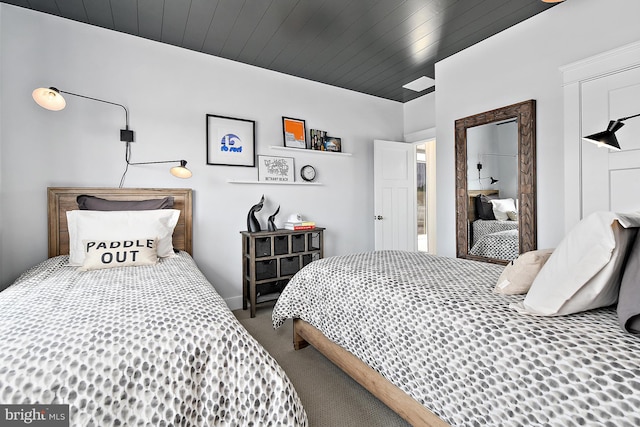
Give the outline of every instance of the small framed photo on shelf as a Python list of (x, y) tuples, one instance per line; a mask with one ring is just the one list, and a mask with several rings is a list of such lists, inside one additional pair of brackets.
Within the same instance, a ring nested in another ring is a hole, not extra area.
[(280, 182), (294, 182), (295, 178), (294, 159), (289, 157), (281, 157), (258, 155), (258, 180), (262, 182), (271, 182), (275, 183)]
[(283, 125), (284, 146), (291, 148), (300, 148), (304, 149), (307, 148), (306, 131), (305, 121), (301, 119), (297, 119), (286, 117), (282, 117)]
[(215, 115), (206, 114), (206, 145), (207, 165), (213, 165), (240, 166), (255, 167), (255, 121)]
[(326, 131), (311, 129), (310, 132), (310, 144), (309, 148), (313, 150), (324, 150), (324, 141), (326, 137), (327, 132)]
[(324, 149), (325, 151), (334, 152), (340, 152), (342, 151), (341, 142), (341, 138), (326, 136), (324, 140)]

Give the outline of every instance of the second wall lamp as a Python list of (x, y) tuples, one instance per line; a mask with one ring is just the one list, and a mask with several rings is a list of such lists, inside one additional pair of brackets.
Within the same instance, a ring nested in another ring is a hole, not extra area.
[(618, 151), (621, 150), (620, 146), (616, 137), (614, 133), (624, 126), (622, 122), (628, 119), (640, 116), (640, 114), (636, 114), (631, 116), (621, 118), (614, 121), (610, 121), (606, 130), (602, 132), (599, 132), (582, 138), (597, 145), (600, 147), (604, 147)]
[(47, 88), (37, 88), (32, 93), (32, 97), (37, 104), (46, 109), (53, 111), (60, 111), (66, 107), (66, 101), (62, 95), (63, 93), (69, 95), (117, 106), (122, 108), (125, 113), (125, 128), (120, 130), (120, 140), (126, 143), (126, 149), (125, 158), (127, 165), (119, 186), (123, 185), (125, 175), (129, 165), (139, 165), (169, 163), (179, 163), (179, 165), (171, 168), (169, 173), (179, 178), (189, 178), (193, 175), (190, 170), (186, 168), (187, 160), (176, 160), (145, 162), (130, 162), (131, 149), (130, 145), (134, 140), (134, 131), (129, 128), (129, 114), (128, 110), (124, 105), (100, 99), (74, 93), (60, 90), (54, 87)]

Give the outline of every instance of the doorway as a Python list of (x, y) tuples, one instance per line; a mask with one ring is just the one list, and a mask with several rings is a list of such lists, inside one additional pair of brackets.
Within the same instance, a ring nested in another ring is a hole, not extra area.
[(416, 156), (416, 204), (417, 210), (416, 214), (417, 226), (417, 251), (435, 254), (436, 243), (435, 216), (435, 193), (436, 189), (435, 182), (435, 140), (422, 141), (415, 144)]
[(435, 254), (436, 247), (435, 206), (435, 170), (435, 139), (410, 143), (378, 140), (374, 140), (374, 196), (375, 250), (393, 249), (398, 250), (421, 251)]

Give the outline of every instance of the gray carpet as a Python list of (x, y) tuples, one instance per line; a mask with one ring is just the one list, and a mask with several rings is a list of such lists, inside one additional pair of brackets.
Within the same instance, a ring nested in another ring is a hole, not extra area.
[(293, 350), (292, 337), (292, 321), (288, 320), (281, 328), (274, 330), (271, 324), (271, 306), (266, 304), (258, 307), (255, 318), (250, 318), (249, 310), (237, 310), (233, 313), (245, 327), (281, 365), (293, 383), (307, 412), (310, 427), (379, 427), (409, 426), (406, 422), (356, 382), (341, 371), (314, 348), (310, 347), (297, 351)]

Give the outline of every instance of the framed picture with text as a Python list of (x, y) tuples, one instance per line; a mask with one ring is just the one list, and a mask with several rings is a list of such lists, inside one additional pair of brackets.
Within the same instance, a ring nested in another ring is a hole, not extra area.
[(255, 167), (255, 121), (250, 120), (207, 114), (206, 117), (206, 139), (207, 165), (213, 165), (238, 166)]
[(283, 123), (283, 128), (284, 146), (291, 148), (300, 148), (304, 149), (307, 148), (306, 131), (305, 120), (297, 119), (286, 117), (282, 117)]
[(258, 180), (262, 182), (282, 183), (287, 182), (294, 182), (295, 180), (294, 159), (289, 157), (281, 157), (258, 155)]

